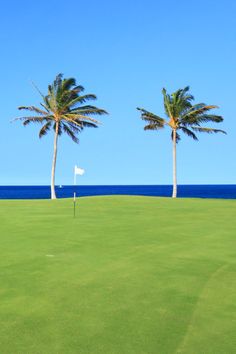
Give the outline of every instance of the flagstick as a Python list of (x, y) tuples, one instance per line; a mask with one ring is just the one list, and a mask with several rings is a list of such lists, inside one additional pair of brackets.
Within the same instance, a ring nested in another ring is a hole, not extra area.
[(76, 190), (75, 192), (76, 184), (76, 172), (74, 169), (74, 217), (75, 219), (76, 209)]
[(76, 192), (74, 192), (74, 217), (75, 219), (75, 214), (76, 208), (75, 210), (76, 202)]
[(76, 186), (76, 171), (74, 171), (74, 186)]

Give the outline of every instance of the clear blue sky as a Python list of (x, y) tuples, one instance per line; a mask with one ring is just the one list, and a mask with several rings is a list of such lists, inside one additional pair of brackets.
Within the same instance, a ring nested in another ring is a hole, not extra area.
[(102, 118), (103, 126), (98, 129), (85, 130), (80, 137), (80, 144), (76, 145), (67, 137), (60, 138), (56, 176), (56, 184), (73, 184), (73, 167), (75, 163), (86, 169), (86, 174), (79, 179), (80, 184), (170, 184), (172, 180), (172, 164), (170, 131), (145, 132), (136, 107), (141, 106), (163, 116), (163, 108), (161, 90), (165, 86), (169, 92), (189, 85), (196, 101), (220, 105), (218, 112), (226, 119), (221, 126), (229, 135), (201, 135), (198, 143), (184, 137), (178, 147), (178, 182), (182, 184), (201, 183), (236, 183), (236, 169), (235, 148), (236, 132), (236, 28), (235, 24), (236, 0), (161, 1), (155, 0), (86, 1), (74, 0), (67, 1), (63, 0), (18, 1), (10, 0), (2, 2), (0, 19), (1, 53), (1, 135), (0, 144), (1, 154), (0, 185), (21, 184), (50, 184), (50, 178), (53, 142), (52, 133), (39, 141), (38, 134), (39, 126), (23, 128), (20, 122), (10, 123), (20, 112), (16, 109), (20, 105), (38, 105), (40, 98), (31, 85), (31, 79), (46, 93), (47, 86), (60, 71), (67, 77), (74, 76), (88, 91), (98, 95), (97, 105), (106, 109), (111, 115)]

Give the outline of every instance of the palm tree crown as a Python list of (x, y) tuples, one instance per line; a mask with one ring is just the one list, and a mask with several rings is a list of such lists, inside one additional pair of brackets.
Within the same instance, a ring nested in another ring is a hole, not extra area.
[(26, 110), (38, 114), (33, 116), (25, 116), (17, 119), (24, 120), (23, 125), (25, 126), (31, 123), (41, 123), (43, 126), (38, 133), (40, 138), (47, 134), (50, 129), (57, 130), (59, 137), (64, 131), (74, 142), (78, 143), (79, 141), (77, 134), (82, 131), (84, 127), (92, 127), (96, 128), (99, 124), (99, 121), (90, 117), (90, 115), (100, 115), (108, 113), (104, 110), (91, 105), (84, 105), (87, 101), (96, 100), (96, 96), (93, 94), (83, 94), (84, 87), (80, 85), (76, 85), (76, 80), (73, 78), (63, 79), (63, 75), (59, 73), (53, 83), (54, 84), (48, 86), (48, 94), (45, 96), (40, 92), (43, 101), (40, 108), (33, 106), (23, 106), (19, 107), (19, 110)]
[[(141, 118), (149, 123), (143, 128), (146, 130), (158, 130), (168, 126), (172, 129), (172, 137), (173, 135), (173, 130), (181, 131), (195, 140), (199, 140), (194, 132), (216, 133), (220, 132), (225, 133), (225, 131), (218, 129), (202, 127), (202, 123), (213, 122), (218, 123), (224, 121), (221, 116), (213, 114), (208, 114), (209, 111), (219, 106), (214, 105), (207, 105), (204, 103), (200, 103), (193, 105), (192, 104), (194, 97), (189, 94), (189, 87), (185, 87), (184, 89), (180, 89), (169, 96), (164, 88), (162, 91), (164, 100), (164, 107), (165, 113), (168, 118), (167, 120), (142, 108), (137, 108), (141, 113)], [(181, 140), (178, 132), (177, 131), (176, 136), (177, 141)]]

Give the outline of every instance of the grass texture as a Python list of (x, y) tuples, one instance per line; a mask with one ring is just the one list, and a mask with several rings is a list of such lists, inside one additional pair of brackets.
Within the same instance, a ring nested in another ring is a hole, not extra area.
[(71, 199), (64, 200), (0, 201), (0, 354), (203, 354), (235, 354), (236, 341), (236, 200), (179, 199), (119, 196), (79, 198), (76, 217), (73, 219), (73, 203)]

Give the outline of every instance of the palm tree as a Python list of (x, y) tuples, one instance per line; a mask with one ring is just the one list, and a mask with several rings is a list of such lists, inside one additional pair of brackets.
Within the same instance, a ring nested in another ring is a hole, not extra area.
[(73, 78), (63, 79), (63, 74), (58, 74), (52, 84), (48, 86), (48, 94), (45, 96), (38, 90), (42, 98), (43, 103), (40, 103), (40, 108), (33, 106), (23, 106), (19, 107), (19, 110), (26, 110), (34, 113), (34, 115), (17, 118), (23, 121), (23, 125), (25, 126), (31, 123), (39, 123), (43, 125), (39, 132), (39, 136), (40, 138), (44, 136), (52, 129), (54, 130), (54, 141), (53, 158), (51, 176), (51, 198), (56, 199), (55, 186), (55, 174), (57, 155), (58, 136), (61, 136), (64, 131), (75, 143), (79, 142), (77, 135), (86, 127), (98, 127), (99, 123), (100, 122), (90, 117), (93, 115), (100, 115), (107, 114), (107, 112), (94, 106), (85, 104), (88, 100), (96, 100), (96, 96), (93, 94), (83, 94), (84, 87), (76, 84), (76, 80)]
[(144, 128), (144, 130), (158, 130), (164, 128), (165, 126), (169, 126), (171, 130), (171, 136), (173, 144), (173, 190), (172, 197), (177, 198), (177, 185), (176, 162), (176, 144), (180, 139), (180, 131), (184, 133), (195, 140), (199, 140), (194, 132), (216, 133), (220, 132), (226, 134), (225, 131), (212, 128), (202, 127), (200, 124), (210, 122), (218, 123), (223, 121), (223, 117), (213, 114), (208, 114), (209, 111), (218, 107), (214, 105), (207, 105), (203, 103), (200, 103), (192, 105), (194, 98), (189, 92), (189, 87), (185, 87), (184, 89), (180, 89), (170, 95), (167, 93), (166, 88), (162, 90), (164, 101), (164, 108), (167, 119), (161, 117), (142, 108), (137, 108), (141, 113), (141, 119), (149, 123)]

